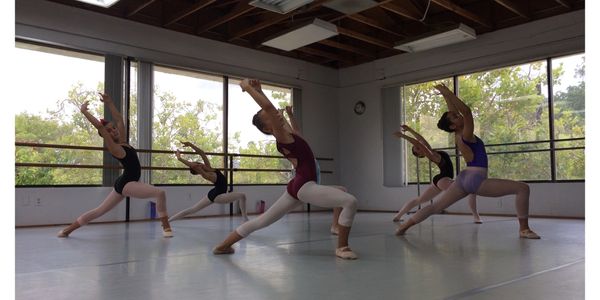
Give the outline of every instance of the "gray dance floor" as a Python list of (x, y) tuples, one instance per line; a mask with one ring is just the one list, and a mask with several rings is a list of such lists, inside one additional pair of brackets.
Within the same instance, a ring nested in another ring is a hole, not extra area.
[(338, 260), (333, 254), (336, 238), (329, 233), (331, 213), (292, 213), (269, 227), (256, 232), (235, 246), (236, 253), (229, 256), (213, 256), (210, 250), (241, 222), (241, 217), (188, 219), (172, 223), (175, 238), (162, 239), (159, 222), (144, 222), (90, 225), (77, 230), (68, 240), (54, 237), (60, 227), (16, 229), (16, 299), (23, 299), (260, 299), (584, 299), (584, 220), (530, 219), (531, 225), (542, 236), (542, 240), (518, 239), (516, 219), (503, 217), (485, 217), (482, 225), (473, 224), (470, 216), (437, 215), (415, 227), (404, 237), (394, 237), (395, 224), (391, 223), (392, 213), (357, 213), (349, 244), (361, 258), (355, 261)]

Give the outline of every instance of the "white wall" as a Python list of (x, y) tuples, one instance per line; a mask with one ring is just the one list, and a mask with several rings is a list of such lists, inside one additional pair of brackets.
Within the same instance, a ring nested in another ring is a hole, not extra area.
[[(401, 188), (388, 188), (383, 186), (383, 167), (381, 95), (381, 87), (424, 81), (506, 65), (546, 58), (550, 56), (583, 52), (585, 43), (584, 28), (584, 11), (578, 11), (561, 16), (545, 19), (479, 36), (476, 40), (424, 52), (402, 55), (379, 60), (374, 62), (340, 70), (340, 97), (339, 99), (341, 184), (349, 187), (351, 192), (359, 199), (359, 208), (367, 210), (397, 210), (403, 203), (416, 195), (416, 188), (412, 186)], [(584, 183), (567, 183), (553, 184), (541, 183), (531, 185), (531, 214), (543, 215), (584, 217)], [(507, 202), (500, 207), (495, 201), (479, 200), (482, 213), (513, 213)], [(359, 116), (354, 114), (352, 108), (358, 99), (366, 103), (366, 112)], [(463, 203), (452, 207), (449, 211), (468, 212)]]
[[(17, 188), (15, 194), (15, 214), (16, 226), (23, 226), (71, 223), (84, 212), (97, 207), (110, 192), (113, 187), (87, 187), (75, 188), (69, 187), (67, 188)], [(167, 204), (170, 215), (193, 205), (206, 195), (211, 187), (207, 186), (173, 186), (169, 187), (163, 186), (167, 194)], [(245, 193), (247, 198), (247, 212), (251, 214), (256, 212), (256, 202), (262, 200), (266, 201), (266, 208), (270, 207), (285, 191), (286, 186), (244, 186), (236, 187), (235, 191)], [(130, 213), (130, 220), (141, 220), (150, 218), (150, 208), (149, 199), (143, 199), (131, 198)], [(93, 222), (121, 221), (125, 219), (125, 199), (117, 207)], [(213, 204), (190, 216), (229, 215), (229, 205)], [(306, 205), (295, 210), (300, 211), (306, 210)], [(236, 204), (234, 212), (236, 215), (238, 210)]]
[[(335, 163), (322, 163), (322, 169), (333, 170), (333, 175), (323, 175), (324, 184), (344, 184), (359, 200), (359, 208), (374, 210), (397, 210), (402, 203), (417, 193), (414, 186), (402, 188), (383, 188), (381, 115), (380, 106), (380, 87), (424, 80), (556, 55), (584, 51), (584, 12), (576, 12), (480, 36), (476, 41), (421, 53), (396, 56), (339, 71), (309, 63), (188, 35), (41, 0), (20, 0), (15, 3), (15, 37), (97, 52), (131, 56), (139, 59), (223, 74), (245, 77), (255, 77), (272, 82), (301, 88), (303, 95), (302, 105), (304, 133), (317, 156), (335, 158)], [(16, 188), (16, 225), (52, 224), (72, 222), (81, 212), (96, 206), (112, 188)], [(584, 183), (532, 184), (532, 214), (584, 217)], [(174, 212), (188, 206), (208, 191), (209, 187), (167, 187), (169, 211)], [(269, 206), (284, 190), (285, 186), (264, 186), (260, 187), (240, 187), (235, 190), (248, 192), (250, 212), (254, 210), (254, 201), (264, 198)], [(495, 200), (488, 201), (480, 200), (479, 205), (482, 212), (501, 213), (508, 209), (512, 200), (503, 200), (500, 208)], [(143, 219), (147, 217), (147, 201), (133, 199), (131, 208), (132, 219)], [(123, 220), (125, 212), (121, 205), (98, 221)], [(228, 214), (228, 206), (213, 205), (199, 214)], [(366, 113), (361, 116), (353, 115), (353, 105), (359, 99), (367, 104)], [(450, 211), (466, 211), (463, 204), (457, 204)]]

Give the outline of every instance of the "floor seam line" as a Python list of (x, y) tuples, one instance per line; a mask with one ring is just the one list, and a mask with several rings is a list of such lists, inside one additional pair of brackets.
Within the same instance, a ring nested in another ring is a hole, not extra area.
[(580, 263), (586, 260), (582, 258), (575, 261), (570, 262), (559, 266), (544, 270), (536, 272), (509, 280), (495, 284), (489, 285), (483, 287), (472, 289), (443, 299), (447, 300), (453, 300), (475, 295), (481, 293), (500, 287), (504, 286), (527, 279), (558, 270)]

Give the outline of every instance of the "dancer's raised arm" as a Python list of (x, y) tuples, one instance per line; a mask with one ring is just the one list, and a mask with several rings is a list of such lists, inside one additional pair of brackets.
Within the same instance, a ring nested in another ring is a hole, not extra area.
[(423, 144), (423, 143), (416, 139), (412, 137), (407, 135), (401, 131), (397, 131), (393, 134), (399, 138), (403, 138), (409, 142), (415, 147), (417, 152), (428, 158), (430, 160), (435, 163), (439, 163), (441, 159), (440, 155), (436, 152), (431, 150), (431, 148)]
[(474, 122), (472, 112), (469, 106), (468, 106), (459, 98), (443, 84), (435, 85), (435, 87), (442, 95), (447, 103), (448, 109), (450, 112), (454, 111), (459, 113), (463, 118), (463, 127), (460, 133), (464, 139), (471, 142), (475, 142), (474, 131)]
[(249, 93), (257, 104), (260, 106), (268, 124), (269, 129), (263, 132), (268, 134), (272, 134), (276, 139), (278, 141), (282, 143), (293, 143), (293, 136), (285, 129), (285, 121), (283, 117), (262, 91), (261, 86), (259, 81), (255, 79), (244, 79), (240, 84), (242, 90)]
[(432, 148), (426, 139), (421, 135), (413, 129), (407, 125), (404, 124), (400, 126), (403, 130), (409, 132), (419, 141), (430, 150), (432, 150)]
[(300, 135), (301, 135), (301, 130), (299, 125), (295, 117), (291, 106), (287, 106), (286, 105), (285, 110), (290, 120), (291, 126), (291, 128), (295, 134)]
[(119, 143), (125, 143), (126, 134), (125, 129), (124, 120), (122, 114), (117, 109), (114, 104), (112, 98), (108, 94), (104, 93), (98, 93), (101, 97), (100, 99), (108, 108), (111, 114), (113, 120), (112, 120), (119, 132)]
[(88, 109), (89, 102), (87, 100), (81, 105), (80, 110), (86, 118), (98, 131), (98, 132), (103, 139), (108, 150), (112, 155), (118, 158), (121, 158), (125, 156), (125, 152), (121, 146), (113, 139), (112, 131), (115, 130), (112, 126), (109, 130), (105, 125), (109, 123), (107, 122), (104, 124), (90, 113)]
[(203, 150), (199, 148), (195, 145), (190, 142), (186, 142), (188, 141), (184, 142), (181, 142), (183, 145), (191, 148), (202, 157), (205, 166), (206, 166), (212, 170), (213, 169), (208, 158)]

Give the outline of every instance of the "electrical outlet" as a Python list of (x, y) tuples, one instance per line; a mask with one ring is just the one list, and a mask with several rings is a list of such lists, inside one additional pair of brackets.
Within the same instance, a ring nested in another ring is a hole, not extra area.
[(41, 206), (41, 199), (40, 198), (36, 198), (35, 206)]
[(498, 208), (502, 208), (502, 200), (498, 200), (497, 204)]

